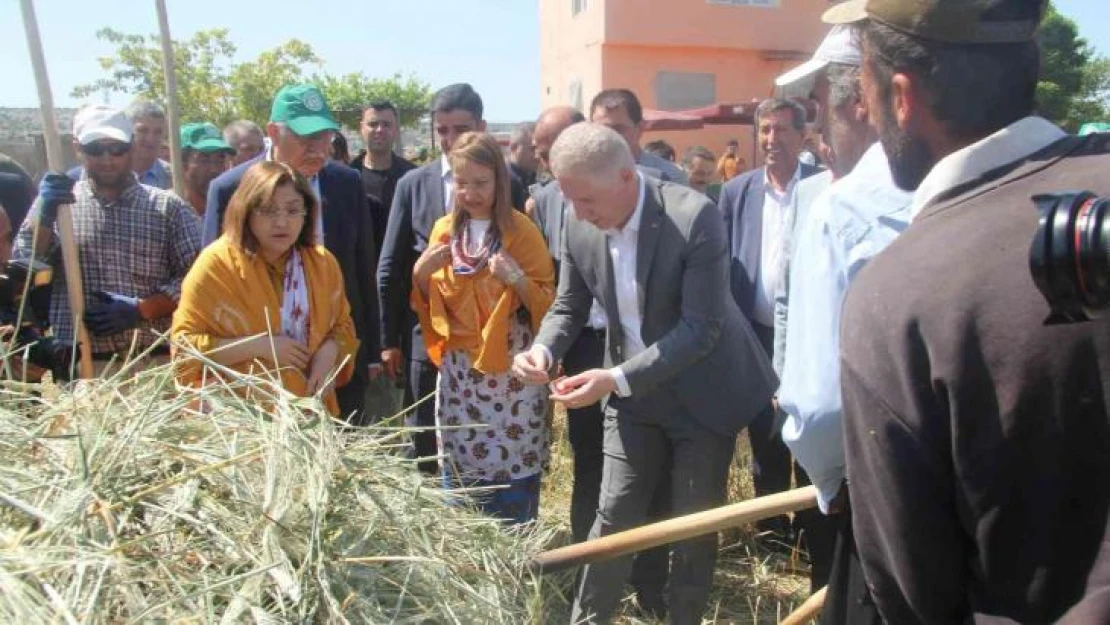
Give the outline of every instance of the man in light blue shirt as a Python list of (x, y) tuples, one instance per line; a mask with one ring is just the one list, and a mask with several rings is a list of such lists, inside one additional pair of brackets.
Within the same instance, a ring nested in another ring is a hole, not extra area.
[(782, 428), (782, 438), (817, 489), (820, 511), (829, 516), (827, 524), (809, 523), (816, 531), (836, 531), (830, 562), (814, 556), (810, 582), (816, 587), (824, 576), (829, 583), (822, 623), (880, 623), (869, 595), (854, 545), (845, 483), (845, 456), (842, 435), (839, 347), (840, 310), (851, 281), (866, 262), (884, 248), (909, 225), (911, 195), (895, 186), (885, 154), (868, 122), (868, 114), (860, 92), (858, 66), (832, 63), (820, 70), (813, 92), (828, 105), (822, 106), (821, 135), (835, 181), (816, 198), (797, 230), (789, 279), (789, 311), (778, 405), (786, 418)]
[(820, 509), (827, 514), (845, 479), (844, 451), (841, 436), (841, 408), (839, 366), (839, 337), (840, 309), (851, 280), (869, 259), (881, 251), (909, 225), (911, 193), (897, 189), (891, 177), (888, 162), (879, 142), (872, 145), (849, 175), (835, 182), (814, 203), (796, 241), (790, 285), (791, 307), (783, 373), (778, 395), (779, 407), (788, 415), (782, 431), (783, 439), (818, 489)]

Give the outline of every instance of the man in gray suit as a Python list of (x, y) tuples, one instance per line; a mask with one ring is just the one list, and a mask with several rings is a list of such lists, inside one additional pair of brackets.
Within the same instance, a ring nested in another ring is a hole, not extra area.
[[(584, 123), (565, 129), (551, 151), (553, 173), (574, 209), (565, 222), (558, 294), (531, 349), (514, 358), (514, 372), (529, 384), (552, 383), (553, 398), (570, 408), (586, 407), (610, 395), (604, 410), (604, 479), (591, 539), (641, 525), (658, 485), (670, 482), (672, 513), (681, 515), (723, 504), (736, 435), (770, 399), (777, 382), (758, 340), (728, 293), (728, 248), (721, 216), (708, 198), (684, 187), (644, 177), (637, 171), (631, 151), (620, 135), (600, 125)], [(672, 623), (699, 623), (710, 587), (716, 555), (715, 534), (676, 544), (671, 572), (670, 611)], [(584, 567), (572, 616), (574, 622), (606, 623), (620, 602), (622, 585), (630, 570), (631, 556)], [(608, 323), (604, 367), (550, 382), (554, 367), (586, 324), (593, 299), (600, 301)]]

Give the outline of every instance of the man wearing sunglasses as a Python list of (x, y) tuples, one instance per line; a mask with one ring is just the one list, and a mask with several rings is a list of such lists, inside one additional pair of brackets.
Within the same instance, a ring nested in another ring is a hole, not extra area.
[(219, 237), (224, 213), (245, 172), (256, 163), (267, 160), (285, 163), (307, 178), (320, 202), (321, 210), (315, 215), (317, 232), (322, 234), (324, 246), (336, 257), (343, 275), (345, 288), (360, 345), (354, 376), (348, 384), (337, 389), (338, 401), (342, 415), (355, 425), (365, 423), (364, 404), (369, 379), (380, 371), (379, 361), (378, 304), (375, 283), (377, 257), (372, 219), (360, 174), (345, 164), (329, 160), (333, 137), (340, 127), (333, 117), (323, 93), (312, 84), (286, 85), (276, 94), (266, 131), (272, 146), (256, 157), (226, 172), (210, 183), (204, 220), (204, 244), (209, 244)]
[[(88, 105), (76, 113), (74, 124), (74, 146), (84, 168), (78, 181), (60, 173), (48, 173), (40, 185), (39, 196), (19, 232), (13, 257), (41, 259), (55, 265), (49, 316), (55, 337), (62, 343), (70, 343), (74, 336), (73, 318), (57, 243), (55, 223), (60, 205), (71, 205), (75, 241), (78, 247), (86, 307), (84, 322), (91, 336), (91, 347), (98, 375), (112, 359), (145, 352), (169, 329), (169, 322), (180, 294), (181, 284), (200, 249), (200, 226), (191, 208), (171, 192), (138, 183), (131, 161), (133, 124), (122, 111), (103, 105)], [(151, 352), (152, 363), (165, 362), (169, 348), (160, 345)]]

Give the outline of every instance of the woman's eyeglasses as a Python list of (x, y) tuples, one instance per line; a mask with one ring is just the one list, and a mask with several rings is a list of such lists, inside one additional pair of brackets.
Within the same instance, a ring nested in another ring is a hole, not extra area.
[(299, 208), (285, 209), (272, 207), (257, 208), (253, 212), (261, 217), (271, 220), (275, 220), (281, 217), (292, 219), (304, 218), (307, 214), (306, 208)]
[(126, 143), (115, 143), (107, 144), (95, 143), (83, 144), (80, 147), (81, 152), (86, 155), (92, 157), (98, 157), (107, 154), (116, 157), (122, 156), (128, 153), (131, 149), (131, 145)]

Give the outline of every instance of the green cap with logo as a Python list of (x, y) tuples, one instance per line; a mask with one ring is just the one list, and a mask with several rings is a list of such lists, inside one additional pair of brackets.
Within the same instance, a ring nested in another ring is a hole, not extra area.
[(277, 94), (273, 102), (270, 121), (284, 124), (297, 135), (303, 136), (329, 130), (336, 131), (341, 128), (335, 120), (322, 93), (316, 86), (309, 84), (295, 84), (283, 87)]
[[(822, 21), (832, 24), (846, 24), (870, 19), (913, 36), (932, 41), (950, 44), (1003, 44), (1028, 42), (1034, 38), (1046, 10), (1047, 0), (850, 0), (826, 10)], [(1023, 19), (997, 19), (993, 16), (1008, 8), (1008, 4), (1018, 9), (1010, 13), (1029, 16)]]
[(199, 123), (191, 123), (183, 125), (180, 130), (181, 148), (194, 150), (200, 152), (225, 152), (234, 153), (235, 151), (229, 144), (225, 142), (219, 129), (211, 123), (203, 122)]

